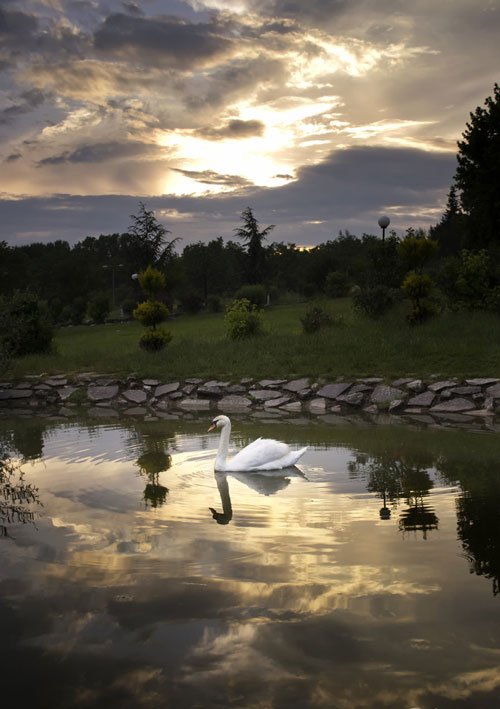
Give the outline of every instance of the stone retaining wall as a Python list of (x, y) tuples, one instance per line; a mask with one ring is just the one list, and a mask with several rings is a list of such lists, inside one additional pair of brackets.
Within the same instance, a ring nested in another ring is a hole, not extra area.
[(482, 378), (434, 380), (427, 382), (412, 378), (401, 378), (387, 383), (377, 377), (342, 379), (331, 382), (303, 378), (291, 380), (285, 379), (243, 379), (237, 383), (233, 382), (190, 378), (183, 381), (161, 382), (155, 379), (141, 379), (132, 375), (124, 379), (88, 374), (74, 376), (33, 376), (14, 383), (0, 383), (0, 416), (15, 412), (25, 414), (47, 413), (65, 416), (73, 415), (82, 408), (90, 413), (103, 415), (105, 411), (113, 414), (149, 418), (166, 418), (180, 412), (199, 411), (231, 413), (258, 410), (282, 415), (303, 413), (344, 415), (356, 412), (375, 414), (381, 411), (415, 417), (435, 417), (453, 420), (492, 419), (500, 414), (500, 378)]

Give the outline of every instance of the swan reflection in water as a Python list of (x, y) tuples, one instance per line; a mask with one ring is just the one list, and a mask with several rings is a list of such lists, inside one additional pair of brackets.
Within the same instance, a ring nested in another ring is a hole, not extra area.
[(291, 466), (279, 470), (265, 471), (258, 471), (242, 473), (233, 472), (229, 473), (219, 471), (215, 471), (214, 475), (220, 495), (222, 506), (222, 512), (218, 512), (215, 508), (209, 507), (213, 518), (218, 524), (226, 525), (232, 520), (233, 512), (229, 489), (228, 476), (232, 477), (243, 483), (260, 494), (267, 496), (275, 494), (289, 485), (292, 477), (299, 477), (303, 479), (307, 479), (300, 469), (295, 466)]

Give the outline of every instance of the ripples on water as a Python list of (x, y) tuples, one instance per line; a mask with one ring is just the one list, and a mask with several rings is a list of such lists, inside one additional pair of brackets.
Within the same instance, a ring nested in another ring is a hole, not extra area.
[(37, 419), (1, 421), (0, 438), (22, 468), (25, 482), (37, 486), (36, 499), (25, 500), (24, 508), (36, 511), (35, 525), (21, 517), (7, 525), (8, 536), (0, 540), (0, 643), (4, 673), (32, 707), (359, 707), (492, 707), (500, 704), (499, 582), (500, 576), (500, 435), (448, 430), (417, 430), (409, 427), (354, 425), (343, 428), (301, 420), (299, 424), (235, 421), (233, 443), (238, 447), (261, 435), (271, 435), (295, 446), (310, 445), (297, 468), (271, 474), (213, 474), (218, 435), (206, 435), (206, 419), (186, 421), (61, 424)]

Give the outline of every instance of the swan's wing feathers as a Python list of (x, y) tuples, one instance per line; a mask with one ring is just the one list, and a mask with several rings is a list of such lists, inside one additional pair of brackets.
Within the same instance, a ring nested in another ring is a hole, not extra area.
[(290, 450), (287, 444), (273, 439), (265, 439), (259, 438), (238, 452), (230, 461), (228, 467), (233, 470), (247, 470), (256, 469), (273, 461), (279, 460), (288, 454)]
[(298, 460), (304, 453), (307, 450), (308, 446), (307, 446), (299, 450), (289, 450), (285, 455), (280, 458), (262, 465), (259, 468), (259, 470), (266, 470), (281, 469), (290, 467), (295, 465)]

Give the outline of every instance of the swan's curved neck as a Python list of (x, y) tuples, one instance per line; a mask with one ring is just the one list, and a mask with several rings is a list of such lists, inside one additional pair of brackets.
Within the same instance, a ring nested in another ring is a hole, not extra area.
[(221, 429), (221, 433), (220, 437), (219, 446), (215, 462), (215, 470), (220, 471), (225, 470), (226, 466), (226, 460), (228, 452), (230, 434), (231, 430), (231, 425), (228, 421)]

